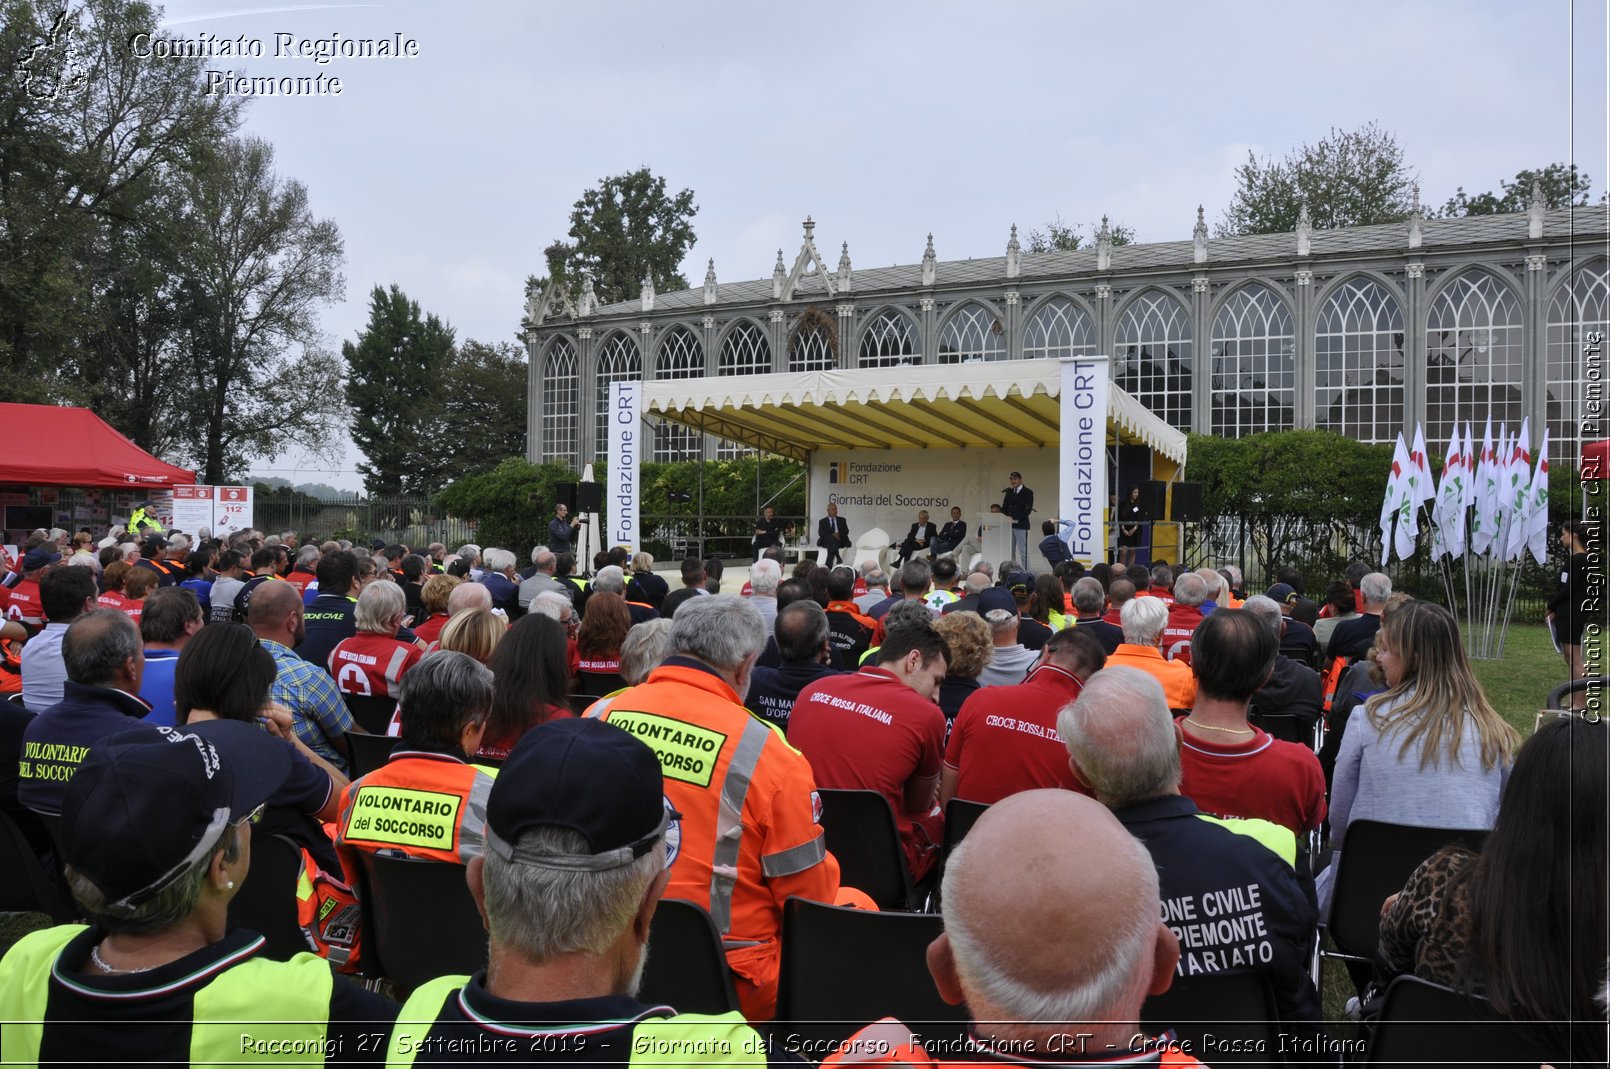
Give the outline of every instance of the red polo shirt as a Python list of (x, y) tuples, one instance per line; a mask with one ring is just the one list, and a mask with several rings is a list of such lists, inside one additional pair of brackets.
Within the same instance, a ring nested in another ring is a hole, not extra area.
[(927, 848), (936, 841), (943, 823), (937, 812), (907, 813), (904, 807), (904, 788), (911, 779), (938, 776), (941, 766), (946, 719), (937, 704), (920, 696), (887, 669), (868, 667), (858, 672), (829, 676), (803, 689), (793, 707), (788, 722), (788, 742), (809, 760), (818, 787), (830, 789), (867, 789), (881, 792), (892, 806), (913, 877), (922, 878), (938, 852)]
[(38, 580), (23, 579), (8, 590), (9, 598), (4, 610), (7, 619), (36, 624), (43, 621), (43, 613)]
[(1275, 739), (1254, 726), (1251, 737), (1226, 734), (1224, 743), (1204, 741), (1199, 735), (1188, 733), (1181, 724), (1181, 794), (1191, 799), (1204, 813), (1225, 818), (1261, 818), (1287, 827), (1300, 837), (1323, 821), (1326, 811), (1324, 775), (1316, 755), (1304, 745)]
[(1078, 789), (1070, 768), (1068, 752), (1056, 728), (1057, 713), (1080, 694), (1082, 683), (1070, 673), (1054, 665), (1040, 665), (1022, 685), (980, 688), (967, 698), (956, 717), (944, 757), (944, 764), (958, 772), (955, 798), (989, 804), (1021, 791), (1040, 788)]

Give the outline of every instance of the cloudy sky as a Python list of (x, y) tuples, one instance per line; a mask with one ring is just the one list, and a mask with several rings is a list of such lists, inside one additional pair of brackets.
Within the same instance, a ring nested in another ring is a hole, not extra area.
[[(246, 129), (275, 143), (280, 171), (307, 184), (315, 212), (337, 220), (347, 241), (346, 296), (322, 315), (332, 345), (363, 328), (369, 289), (394, 283), (466, 338), (512, 340), (522, 312), (524, 278), (541, 269), (541, 248), (566, 231), (571, 204), (601, 178), (647, 164), (673, 187), (696, 191), (698, 239), (683, 273), (697, 284), (711, 256), (723, 281), (768, 277), (779, 245), (791, 263), (806, 213), (829, 260), (846, 239), (856, 267), (916, 262), (930, 230), (940, 259), (1001, 254), (1012, 222), (1025, 231), (1054, 218), (1083, 226), (1108, 213), (1147, 240), (1186, 240), (1199, 202), (1215, 222), (1233, 193), (1233, 168), (1251, 152), (1267, 156), (1373, 120), (1397, 136), (1431, 206), (1456, 190), (1487, 191), (1520, 169), (1571, 159), (1593, 176), (1595, 201), (1606, 187), (1606, 11), (1598, 0), (1270, 3), (935, 2), (693, 3), (383, 0), (370, 4), (242, 5), (170, 1), (165, 34), (260, 40), (263, 59), (210, 59), (208, 67), (258, 75), (337, 75), (341, 96), (257, 99), (247, 110)], [(415, 59), (276, 59), (277, 33), (302, 38), (413, 38)], [(352, 449), (336, 466), (291, 454), (254, 471), (358, 488)]]

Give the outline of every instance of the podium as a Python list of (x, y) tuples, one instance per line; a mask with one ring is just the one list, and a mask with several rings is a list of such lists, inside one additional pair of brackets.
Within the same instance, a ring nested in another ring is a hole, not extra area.
[(975, 528), (981, 528), (980, 549), (984, 560), (996, 567), (1001, 561), (1012, 557), (1011, 518), (1004, 513), (994, 512), (984, 512), (979, 517)]

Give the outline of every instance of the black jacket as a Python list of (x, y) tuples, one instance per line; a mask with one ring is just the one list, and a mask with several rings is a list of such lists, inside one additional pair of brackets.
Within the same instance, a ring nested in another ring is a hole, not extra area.
[(786, 732), (789, 716), (795, 701), (802, 690), (823, 677), (838, 674), (831, 666), (817, 662), (784, 663), (774, 668), (756, 666), (754, 670), (745, 704), (752, 713)]
[(1025, 530), (1029, 529), (1029, 517), (1034, 507), (1034, 492), (1024, 484), (1015, 492), (1009, 488), (1004, 492), (1000, 510), (1013, 519), (1013, 528)]
[[(1304, 887), (1294, 868), (1296, 841), (1289, 830), (1261, 821), (1220, 821), (1201, 814), (1189, 798), (1173, 795), (1114, 810), (1114, 815), (1148, 849), (1158, 870), (1164, 921), (1180, 939), (1179, 975), (1195, 975), (1247, 968), (1267, 974), (1283, 1021), (1319, 1021), (1320, 1001), (1307, 970), (1308, 953), (1317, 922), (1317, 907), (1310, 887)], [(1279, 841), (1291, 860), (1276, 853), (1263, 837)]]
[[(1319, 718), (1323, 701), (1323, 681), (1317, 672), (1285, 656), (1276, 656), (1270, 677), (1252, 697), (1250, 712), (1255, 719), (1260, 715), (1277, 717), (1285, 723), (1258, 720), (1260, 727), (1279, 738), (1307, 744), (1311, 738), (1312, 726)], [(1295, 718), (1294, 723), (1286, 718)]]
[(819, 520), (817, 546), (826, 549), (845, 549), (851, 547), (846, 519), (842, 517), (825, 517)]

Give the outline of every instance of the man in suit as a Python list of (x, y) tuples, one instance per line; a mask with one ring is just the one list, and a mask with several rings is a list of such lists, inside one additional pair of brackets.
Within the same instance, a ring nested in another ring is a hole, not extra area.
[(1000, 510), (1012, 519), (1012, 559), (1023, 568), (1029, 568), (1028, 548), (1029, 518), (1034, 506), (1034, 492), (1023, 484), (1021, 473), (1013, 470), (1009, 475), (1009, 486), (1004, 492)]
[(910, 528), (900, 547), (900, 560), (902, 564), (917, 554), (922, 553), (932, 556), (937, 535), (937, 528), (929, 519), (927, 510), (919, 510), (917, 521)]
[(841, 563), (840, 551), (850, 548), (850, 542), (846, 520), (838, 516), (838, 505), (830, 502), (827, 507), (827, 516), (819, 520), (817, 546), (824, 550), (823, 564), (828, 568)]
[(962, 518), (962, 509), (958, 506), (953, 506), (950, 511), (950, 520), (940, 529), (935, 542), (935, 553), (942, 554), (953, 552), (967, 540), (968, 532), (967, 524)]

